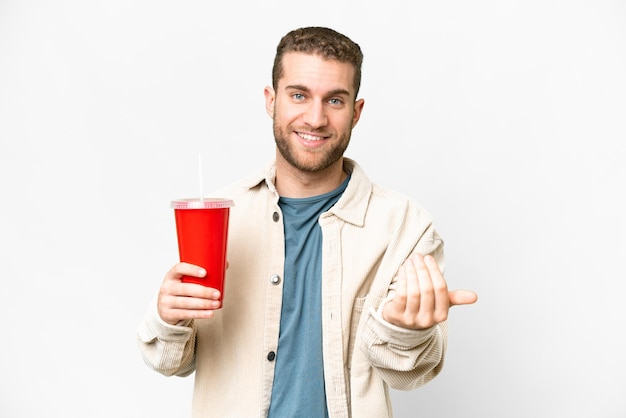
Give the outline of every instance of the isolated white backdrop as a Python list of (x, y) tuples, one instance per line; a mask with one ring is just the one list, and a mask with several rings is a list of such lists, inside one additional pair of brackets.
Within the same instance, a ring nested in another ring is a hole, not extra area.
[(626, 318), (624, 312), (626, 109), (626, 4), (622, 1), (388, 1), (384, 2), (204, 1), (158, 1), (0, 0), (0, 241), (2, 341), (0, 345), (0, 417), (189, 417), (192, 378), (161, 377), (144, 366), (134, 342), (136, 327), (164, 274), (177, 259), (171, 199), (198, 194), (196, 156), (203, 154), (205, 192), (231, 181), (273, 158), (271, 123), (263, 108), (263, 87), (268, 84), (275, 45), (286, 31), (302, 25), (327, 25), (345, 33), (361, 45), (365, 54), (361, 95), (367, 103), (347, 154), (360, 162), (374, 181), (412, 195), (430, 211), (446, 243), (450, 286), (475, 289), (481, 297), (476, 305), (452, 309), (450, 347), (444, 372), (428, 386), (411, 392), (392, 392), (397, 417), (595, 417), (626, 417), (624, 390)]

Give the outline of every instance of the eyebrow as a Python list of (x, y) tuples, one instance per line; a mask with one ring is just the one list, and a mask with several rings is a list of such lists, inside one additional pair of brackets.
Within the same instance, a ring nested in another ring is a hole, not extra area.
[[(344, 89), (336, 89), (328, 92), (327, 95), (329, 96), (344, 95), (349, 97), (350, 96), (350, 92)], [(298, 90), (306, 92), (310, 92), (310, 89), (305, 86), (295, 84), (297, 85), (289, 85), (284, 88), (287, 90)]]

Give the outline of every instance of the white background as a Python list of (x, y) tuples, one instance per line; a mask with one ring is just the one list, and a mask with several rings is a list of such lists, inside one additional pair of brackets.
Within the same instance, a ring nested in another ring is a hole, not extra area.
[(203, 154), (205, 191), (235, 180), (274, 157), (271, 121), (264, 112), (263, 87), (269, 84), (275, 45), (286, 31), (303, 25), (326, 25), (343, 32), (361, 45), (365, 54), (361, 95), (367, 102), (347, 155), (358, 160), (374, 182), (410, 194), (430, 211), (446, 243), (450, 287), (475, 289), (481, 297), (476, 305), (452, 309), (450, 345), (444, 372), (429, 385), (408, 393), (393, 392), (396, 417), (626, 417), (625, 385), (626, 359), (624, 298), (626, 139), (626, 3), (622, 1), (315, 1), (158, 1), (0, 0), (0, 247), (1, 269), (0, 417), (189, 417), (193, 378), (162, 377), (145, 367), (134, 342), (137, 325), (167, 269), (178, 260), (170, 199), (198, 195), (197, 154)]

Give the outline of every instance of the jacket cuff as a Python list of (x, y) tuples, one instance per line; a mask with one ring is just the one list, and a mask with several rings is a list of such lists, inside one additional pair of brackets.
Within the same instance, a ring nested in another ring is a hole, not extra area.
[(386, 321), (382, 318), (381, 310), (377, 311), (373, 308), (370, 308), (369, 317), (366, 323), (367, 333), (368, 345), (373, 345), (385, 342), (402, 349), (409, 350), (418, 346), (430, 339), (436, 330), (436, 325), (423, 330), (415, 330), (403, 328), (390, 323)]

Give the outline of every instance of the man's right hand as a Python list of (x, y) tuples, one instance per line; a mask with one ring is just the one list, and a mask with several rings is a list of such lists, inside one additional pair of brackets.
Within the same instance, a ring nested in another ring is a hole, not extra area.
[(185, 283), (181, 281), (183, 276), (205, 277), (206, 271), (201, 267), (186, 263), (178, 263), (166, 274), (161, 286), (158, 297), (157, 306), (160, 317), (167, 323), (174, 325), (182, 320), (211, 318), (214, 314), (213, 310), (217, 309), (222, 305), (219, 300), (220, 294), (218, 290), (193, 283)]

